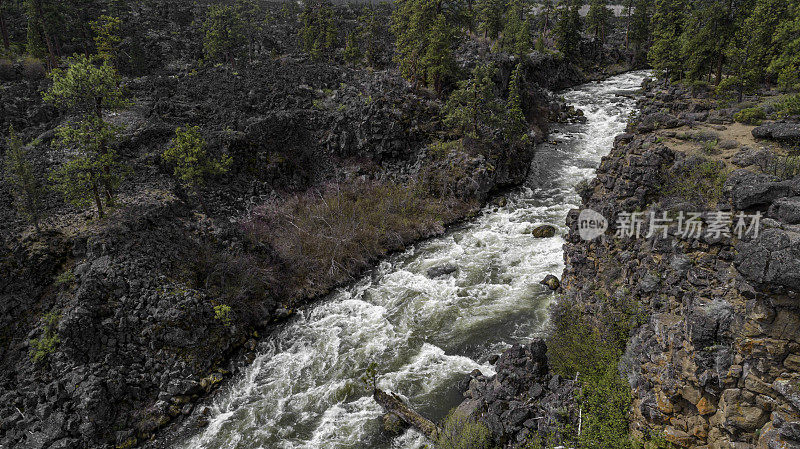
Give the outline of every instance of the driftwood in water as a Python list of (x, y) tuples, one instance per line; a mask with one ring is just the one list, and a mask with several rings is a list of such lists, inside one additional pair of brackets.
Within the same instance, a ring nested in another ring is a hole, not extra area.
[(432, 422), (407, 406), (400, 397), (393, 393), (389, 392), (385, 392), (379, 389), (375, 389), (373, 395), (374, 400), (383, 407), (388, 412), (394, 414), (427, 437), (431, 441), (436, 441), (439, 431), (438, 427)]

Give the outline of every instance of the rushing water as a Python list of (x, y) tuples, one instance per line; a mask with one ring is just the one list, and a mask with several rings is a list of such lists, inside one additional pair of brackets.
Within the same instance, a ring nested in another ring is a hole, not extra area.
[[(540, 146), (526, 186), (510, 197), (505, 208), (487, 207), (478, 219), (443, 236), (421, 244), (382, 263), (372, 275), (336, 293), (291, 321), (261, 346), (254, 362), (218, 398), (208, 427), (193, 439), (178, 446), (183, 449), (420, 448), (424, 442), (414, 430), (392, 440), (380, 432), (381, 409), (363, 389), (359, 379), (371, 362), (377, 363), (381, 387), (406, 397), (413, 407), (436, 420), (460, 402), (459, 381), (476, 367), (486, 374), (494, 372), (487, 359), (515, 342), (526, 342), (542, 331), (552, 294), (538, 282), (548, 274), (561, 275), (563, 238), (535, 239), (527, 232), (535, 225), (545, 223), (557, 225), (563, 234), (566, 213), (580, 204), (573, 186), (592, 175), (602, 156), (610, 151), (615, 136), (623, 131), (635, 101), (620, 93), (630, 93), (638, 87), (647, 73), (637, 71), (563, 92), (567, 101), (585, 112), (588, 123), (562, 126), (550, 136), (557, 142)], [(428, 269), (446, 265), (457, 267), (456, 272), (434, 279), (427, 277)]]

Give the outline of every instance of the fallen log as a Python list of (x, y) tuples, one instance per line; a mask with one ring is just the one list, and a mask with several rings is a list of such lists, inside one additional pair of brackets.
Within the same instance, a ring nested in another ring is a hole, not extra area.
[(379, 404), (389, 413), (393, 413), (409, 425), (420, 432), (431, 441), (435, 442), (439, 433), (438, 427), (431, 421), (421, 415), (406, 405), (400, 397), (393, 393), (384, 391), (376, 388), (374, 389), (373, 398)]

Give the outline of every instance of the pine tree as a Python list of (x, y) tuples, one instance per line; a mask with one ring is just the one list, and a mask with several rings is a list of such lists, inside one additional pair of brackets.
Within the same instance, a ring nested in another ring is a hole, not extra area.
[(501, 48), (509, 53), (521, 56), (526, 54), (532, 49), (532, 45), (530, 31), (530, 19), (527, 10), (527, 6), (524, 0), (512, 0), (507, 13), (505, 26), (503, 30), (501, 42)]
[(347, 35), (345, 50), (343, 52), (343, 57), (346, 62), (353, 65), (358, 64), (362, 60), (363, 56), (360, 50), (357, 42), (355, 37), (356, 33), (352, 32)]
[(422, 66), (425, 67), (428, 85), (433, 86), (438, 96), (442, 94), (444, 80), (455, 73), (455, 63), (452, 57), (451, 45), (454, 39), (453, 35), (455, 31), (448, 24), (444, 15), (440, 13), (436, 18), (430, 32), (429, 40), (425, 54), (421, 61)]
[(590, 8), (586, 18), (586, 24), (588, 30), (600, 44), (602, 47), (605, 43), (607, 32), (612, 15), (612, 11), (608, 9), (608, 0), (590, 0)]
[(221, 60), (234, 66), (238, 48), (244, 47), (245, 37), (241, 19), (235, 7), (219, 5), (213, 5), (208, 8), (202, 25), (203, 31), (203, 47), (205, 56), (209, 61)]
[(74, 151), (73, 158), (51, 174), (50, 180), (55, 184), (55, 188), (63, 194), (66, 201), (77, 207), (88, 207), (93, 201), (100, 219), (106, 215), (101, 197), (104, 190), (106, 194), (106, 206), (112, 203), (111, 192), (118, 187), (122, 179), (123, 168), (118, 163), (116, 153), (108, 144), (117, 138), (119, 129), (100, 119), (90, 116), (76, 125), (66, 125), (57, 129), (54, 144), (60, 147)]
[(57, 4), (44, 4), (42, 0), (25, 0), (28, 18), (28, 36), (27, 47), (28, 53), (38, 57), (47, 56), (50, 69), (58, 67), (58, 55), (52, 32), (60, 18), (60, 12), (57, 8)]
[(710, 81), (712, 73), (716, 73), (716, 81), (718, 85), (722, 78), (722, 72), (725, 61), (727, 47), (734, 31), (733, 23), (737, 20), (735, 7), (732, 0), (712, 0), (694, 3), (694, 10), (687, 15), (682, 36), (682, 57), (687, 74), (690, 79), (698, 80), (707, 75)]
[[(52, 70), (50, 76), (54, 84), (43, 94), (44, 101), (52, 104), (58, 108), (80, 114), (82, 118), (78, 125), (66, 125), (59, 128), (59, 143), (64, 147), (76, 149), (79, 154), (75, 160), (70, 163), (55, 177), (67, 199), (77, 205), (85, 205), (84, 201), (77, 198), (89, 191), (95, 195), (99, 215), (103, 217), (103, 209), (98, 196), (101, 190), (108, 203), (112, 203), (114, 191), (123, 173), (109, 144), (117, 137), (117, 129), (104, 122), (104, 112), (109, 109), (123, 108), (129, 104), (124, 97), (116, 70), (106, 61), (97, 66), (92, 59), (81, 55), (69, 60), (69, 68)], [(69, 182), (77, 183), (75, 188), (70, 187)], [(99, 182), (101, 189), (96, 188)]]
[(176, 128), (176, 134), (171, 143), (162, 156), (165, 162), (174, 165), (174, 175), (182, 187), (187, 190), (200, 201), (201, 205), (205, 210), (205, 203), (202, 196), (202, 191), (206, 184), (209, 177), (226, 173), (230, 168), (232, 161), (230, 157), (224, 156), (219, 159), (212, 159), (207, 152), (207, 144), (202, 135), (199, 127)]
[(767, 79), (767, 68), (779, 51), (780, 46), (774, 43), (773, 39), (782, 18), (786, 17), (788, 11), (784, 0), (758, 0), (748, 18), (736, 22), (737, 30), (733, 35), (726, 50), (726, 57), (729, 63), (730, 73), (720, 87), (720, 91), (732, 90), (737, 93), (738, 101), (742, 100), (744, 93), (752, 91), (761, 83)]
[(43, 207), (43, 191), (37, 174), (34, 169), (29, 150), (11, 127), (7, 140), (7, 149), (5, 155), (5, 177), (11, 188), (14, 204), (18, 214), (33, 224), (38, 233), (40, 229), (40, 219)]
[(633, 57), (634, 61), (639, 61), (647, 51), (650, 40), (650, 28), (651, 22), (649, 0), (635, 0), (633, 12), (629, 20), (628, 43), (633, 45)]
[(434, 0), (398, 0), (392, 16), (391, 30), (396, 37), (395, 48), (395, 61), (399, 63), (401, 74), (416, 86), (439, 82), (440, 87), (449, 73), (453, 63), (452, 48), (455, 42), (457, 25), (464, 21), (464, 13), (459, 3), (447, 4)]
[(657, 70), (663, 73), (666, 79), (676, 79), (682, 77), (683, 69), (681, 38), (684, 26), (684, 13), (686, 5), (686, 0), (656, 0), (655, 9), (652, 20), (652, 34), (653, 42), (648, 55), (651, 65)]
[(477, 29), (483, 33), (486, 38), (496, 39), (504, 26), (505, 4), (504, 0), (479, 0), (476, 5), (477, 16), (481, 19)]
[(789, 12), (777, 27), (776, 33), (774, 34), (773, 45), (780, 50), (779, 54), (771, 61), (768, 68), (770, 73), (777, 75), (779, 84), (786, 89), (795, 89), (799, 87), (800, 79), (800, 2), (796, 1), (789, 7)]
[(581, 32), (583, 24), (579, 12), (582, 5), (582, 0), (565, 0), (560, 3), (559, 16), (554, 32), (556, 37), (556, 48), (568, 59), (577, 59), (580, 55)]
[(121, 40), (120, 33), (121, 19), (111, 16), (103, 15), (97, 20), (91, 22), (91, 27), (95, 35), (94, 39), (98, 57), (112, 65), (116, 64), (118, 49)]
[(492, 65), (479, 65), (472, 71), (472, 78), (459, 82), (458, 89), (452, 92), (443, 109), (444, 121), (445, 125), (457, 130), (461, 133), (478, 139), (483, 138), (487, 129), (495, 128), (501, 126), (504, 110), (504, 106), (495, 93), (495, 86), (493, 79), (497, 69)]
[(540, 37), (543, 40), (550, 32), (552, 23), (554, 19), (555, 13), (555, 5), (553, 0), (543, 0), (540, 4), (540, 13), (539, 13), (542, 23), (542, 27)]
[(376, 68), (380, 63), (382, 47), (382, 43), (389, 33), (387, 29), (373, 7), (368, 6), (365, 11), (358, 19), (359, 25), (357, 35), (363, 49), (363, 55), (369, 65)]
[(0, 0), (0, 38), (2, 38), (3, 47), (6, 52), (10, 51), (10, 39), (9, 28), (6, 21), (6, 1)]
[(68, 68), (55, 70), (49, 75), (53, 82), (49, 90), (43, 94), (43, 99), (59, 108), (82, 114), (93, 115), (99, 119), (103, 119), (103, 113), (109, 109), (117, 109), (128, 105), (120, 86), (120, 78), (115, 69), (106, 62), (96, 65), (93, 60), (82, 55), (79, 55), (69, 61)]
[(338, 38), (338, 31), (332, 7), (325, 1), (315, 3), (311, 2), (307, 3), (305, 8), (300, 17), (301, 19), (302, 27), (300, 31), (301, 47), (312, 59), (318, 60), (324, 57), (331, 58), (336, 47)]
[(511, 75), (509, 86), (509, 90), (504, 117), (503, 130), (507, 141), (512, 143), (519, 142), (525, 143), (528, 139), (528, 124), (522, 109), (521, 98), (520, 94), (523, 72), (523, 63), (518, 63)]
[(247, 43), (247, 55), (248, 63), (252, 63), (256, 52), (256, 48), (258, 44), (264, 45), (259, 40), (264, 31), (266, 23), (270, 20), (269, 12), (263, 10), (259, 4), (252, 0), (236, 0), (234, 7), (241, 31), (242, 41)]

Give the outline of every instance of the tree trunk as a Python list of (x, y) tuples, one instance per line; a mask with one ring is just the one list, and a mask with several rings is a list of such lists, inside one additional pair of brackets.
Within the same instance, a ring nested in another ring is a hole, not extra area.
[(438, 427), (431, 421), (421, 415), (403, 403), (402, 399), (392, 393), (388, 393), (376, 388), (373, 393), (374, 400), (384, 408), (388, 412), (394, 414), (421, 433), (432, 442), (436, 442), (439, 432)]
[(624, 43), (625, 47), (625, 51), (629, 51), (629, 41), (630, 27), (631, 21), (632, 5), (633, 1), (631, 0), (628, 3), (626, 20), (626, 24), (625, 39)]
[(46, 26), (45, 21), (44, 15), (40, 0), (34, 0), (33, 3), (38, 17), (40, 28), (48, 50), (49, 58), (49, 62), (52, 70), (58, 66), (57, 59), (54, 48), (52, 40)]
[(39, 211), (36, 202), (33, 200), (31, 192), (26, 188), (27, 191), (26, 196), (26, 206), (31, 219), (33, 221), (37, 234), (41, 233)]
[(0, 0), (0, 33), (2, 36), (3, 44), (5, 49), (8, 50), (10, 49), (10, 43), (9, 36), (4, 14), (3, 13), (3, 0)]
[(82, 26), (82, 35), (84, 43), (84, 53), (87, 59), (90, 58), (91, 51), (90, 50), (89, 40), (89, 36), (87, 35), (86, 28)]
[(724, 59), (720, 56), (717, 63), (716, 76), (715, 85), (719, 85), (722, 79), (723, 60)]
[[(105, 176), (102, 182), (107, 204), (114, 204), (113, 195), (114, 191), (109, 180), (111, 176), (110, 167), (105, 164), (102, 169)], [(98, 127), (103, 121), (102, 98), (96, 98), (95, 114), (98, 121)], [(103, 155), (107, 154), (106, 142), (104, 141), (99, 142), (98, 151)]]
[(104, 218), (104, 211), (102, 205), (102, 203), (99, 192), (99, 187), (97, 182), (93, 182), (92, 187), (99, 218)]

